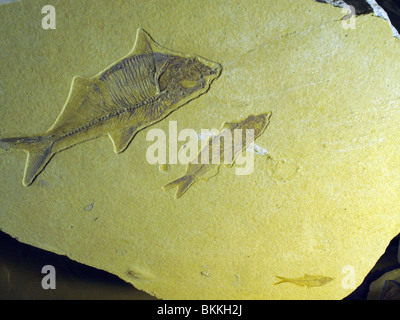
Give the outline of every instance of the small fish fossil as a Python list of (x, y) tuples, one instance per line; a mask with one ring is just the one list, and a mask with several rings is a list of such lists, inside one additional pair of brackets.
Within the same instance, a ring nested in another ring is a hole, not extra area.
[(311, 275), (305, 274), (304, 277), (298, 278), (288, 278), (277, 276), (276, 277), (281, 280), (274, 284), (276, 285), (287, 282), (287, 283), (291, 283), (300, 286), (309, 288), (311, 287), (315, 287), (322, 286), (333, 280), (333, 278), (317, 275)]
[[(178, 187), (175, 198), (181, 197), (186, 190), (195, 182), (201, 179), (207, 180), (219, 173), (219, 165), (222, 165), (229, 168), (233, 165), (237, 156), (242, 150), (246, 148), (257, 138), (261, 135), (269, 124), (272, 112), (267, 112), (257, 115), (251, 115), (242, 121), (234, 122), (224, 122), (217, 135), (210, 137), (206, 146), (198, 153), (197, 157), (188, 164), (185, 175), (165, 185), (163, 189)], [(247, 135), (247, 129), (253, 129), (250, 140)], [(237, 129), (240, 133), (240, 140), (234, 135)], [(204, 178), (205, 174), (211, 174), (210, 178)], [(231, 146), (230, 150), (225, 149), (225, 145)], [(218, 152), (213, 152), (216, 148)], [(232, 136), (234, 140), (232, 144)], [(223, 144), (220, 140), (224, 140)]]
[(72, 82), (70, 92), (61, 112), (55, 122), (46, 133), (37, 136), (0, 139), (0, 149), (7, 150), (22, 150), (28, 153), (24, 174), (23, 185), (29, 186), (50, 160), (54, 154), (82, 142), (108, 135), (113, 143), (115, 152), (119, 153), (125, 150), (138, 131), (159, 121), (178, 108), (208, 91), (212, 81), (220, 75), (222, 68), (219, 64), (207, 60), (198, 56), (178, 53), (162, 47), (152, 40), (148, 33), (142, 29), (138, 29), (135, 45), (130, 53), (125, 57), (114, 63), (92, 78), (75, 77)]

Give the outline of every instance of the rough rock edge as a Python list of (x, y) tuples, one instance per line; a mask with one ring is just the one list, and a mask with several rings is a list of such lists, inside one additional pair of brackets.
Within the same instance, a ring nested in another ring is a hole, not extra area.
[(388, 21), (390, 25), (394, 36), (400, 39), (400, 35), (398, 31), (393, 25), (386, 11), (374, 0), (366, 0), (373, 9), (374, 12), (376, 16), (380, 17)]
[(354, 6), (356, 15), (360, 15), (369, 13), (373, 11), (370, 5), (364, 0), (345, 0), (347, 1), (339, 0), (314, 0), (317, 2), (330, 4), (336, 7), (342, 7), (342, 8), (349, 5), (350, 6)]
[[(375, 15), (384, 19), (388, 21), (393, 32), (393, 36), (400, 39), (400, 35), (397, 29), (393, 25), (386, 11), (374, 0), (368, 0), (358, 1), (350, 0), (346, 1), (340, 0), (313, 0), (321, 3), (326, 3), (332, 5), (336, 7), (345, 7), (349, 5), (353, 5), (355, 7), (357, 15), (364, 14), (368, 13), (373, 11)], [(370, 6), (371, 10), (367, 10), (365, 4)], [(360, 5), (363, 1), (365, 5)]]

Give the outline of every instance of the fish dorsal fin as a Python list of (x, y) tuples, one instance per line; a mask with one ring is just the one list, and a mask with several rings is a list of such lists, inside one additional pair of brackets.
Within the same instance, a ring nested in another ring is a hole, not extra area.
[(135, 127), (126, 127), (121, 129), (113, 131), (109, 133), (109, 136), (113, 143), (115, 153), (120, 153), (124, 151), (126, 149), (133, 138), (137, 131)]
[(106, 100), (107, 105), (113, 106), (116, 108), (131, 108), (132, 106), (139, 105), (145, 100), (151, 99), (157, 96), (160, 92), (159, 85), (157, 79), (157, 67), (155, 58), (155, 54), (160, 47), (155, 43), (147, 32), (142, 29), (138, 29), (134, 47), (128, 55), (107, 68), (102, 72), (94, 77), (104, 83), (108, 96)]
[(61, 134), (77, 128), (96, 118), (96, 117), (100, 117), (110, 111), (99, 107), (102, 105), (99, 99), (100, 98), (96, 91), (101, 89), (96, 84), (96, 80), (77, 76), (73, 78), (71, 88), (67, 100), (64, 105), (62, 110), (53, 125), (49, 130), (50, 131), (61, 130)]
[(173, 51), (168, 49), (161, 46), (156, 42), (152, 38), (142, 27), (137, 30), (136, 40), (132, 50), (129, 55), (142, 55), (154, 53), (154, 67), (158, 75), (162, 73), (166, 68), (169, 62), (170, 56), (177, 54)]
[(233, 130), (238, 127), (238, 123), (236, 122), (231, 122), (225, 121), (227, 122), (224, 122), (222, 126), (220, 131), (223, 131), (221, 130), (225, 129)]
[[(79, 77), (74, 77), (72, 83), (68, 98), (59, 116), (56, 120), (52, 127), (48, 130), (59, 136), (70, 133), (79, 128), (84, 128), (90, 124), (122, 111), (129, 109), (131, 113), (136, 106), (142, 106), (145, 102), (155, 98), (159, 92), (159, 86), (157, 80), (155, 60), (153, 50), (159, 47), (143, 29), (138, 29), (136, 42), (132, 51), (128, 56), (110, 66), (106, 70), (91, 78)], [(121, 152), (129, 144), (130, 140), (127, 136), (129, 129), (123, 130), (116, 132), (111, 132), (110, 136), (113, 141), (116, 152)]]
[(140, 28), (137, 31), (136, 40), (133, 48), (131, 52), (131, 54), (141, 55), (142, 54), (148, 54), (154, 52), (158, 51), (157, 50), (158, 45), (144, 29)]

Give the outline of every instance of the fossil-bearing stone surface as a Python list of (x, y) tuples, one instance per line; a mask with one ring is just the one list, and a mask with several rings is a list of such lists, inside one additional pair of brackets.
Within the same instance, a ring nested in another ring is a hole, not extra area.
[[(348, 295), (362, 280), (385, 250), (389, 242), (400, 231), (399, 206), (400, 181), (398, 161), (400, 154), (399, 44), (385, 20), (366, 15), (356, 17), (355, 29), (346, 28), (341, 9), (307, 0), (269, 1), (104, 1), (51, 1), (57, 13), (56, 29), (43, 30), (41, 10), (48, 2), (37, 0), (0, 5), (0, 23), (2, 31), (0, 81), (0, 138), (44, 132), (59, 114), (74, 76), (92, 76), (130, 51), (138, 28), (143, 27), (162, 46), (184, 53), (196, 54), (221, 64), (224, 70), (207, 93), (192, 101), (155, 125), (140, 132), (126, 151), (120, 154), (113, 154), (109, 139), (96, 139), (57, 154), (30, 188), (21, 184), (26, 154), (22, 153), (1, 153), (0, 158), (0, 229), (23, 242), (66, 256), (74, 260), (117, 275), (137, 288), (163, 299), (340, 299)], [(223, 170), (214, 178), (196, 183), (179, 200), (161, 187), (185, 173), (185, 166), (171, 163), (162, 170), (146, 161), (146, 152), (152, 142), (146, 140), (147, 133), (154, 127), (169, 133), (169, 121), (176, 121), (179, 131), (188, 127), (195, 130), (218, 128), (222, 122), (268, 111), (272, 112), (268, 129), (256, 142), (262, 152), (256, 153), (253, 174), (241, 176), (234, 174), (238, 164)], [(276, 285), (277, 276), (287, 279), (308, 279), (306, 274), (318, 282), (310, 288), (287, 282)]]

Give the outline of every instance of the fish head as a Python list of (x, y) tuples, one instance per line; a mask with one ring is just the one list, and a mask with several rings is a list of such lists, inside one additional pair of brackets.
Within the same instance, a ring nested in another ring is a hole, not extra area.
[(245, 128), (249, 128), (254, 129), (255, 133), (256, 137), (257, 136), (263, 132), (268, 125), (269, 123), (269, 119), (272, 113), (270, 112), (266, 112), (258, 115), (251, 115), (246, 118), (243, 122), (242, 127)]
[(321, 283), (324, 284), (328, 283), (334, 280), (334, 278), (328, 277), (324, 277), (321, 279)]
[(212, 62), (197, 56), (190, 56), (186, 57), (182, 56), (170, 56), (166, 65), (164, 72), (160, 75), (159, 80), (160, 90), (166, 92), (171, 102), (175, 103), (181, 100), (186, 100), (189, 98), (194, 98), (208, 91), (213, 80), (219, 76), (223, 68), (217, 63)]

